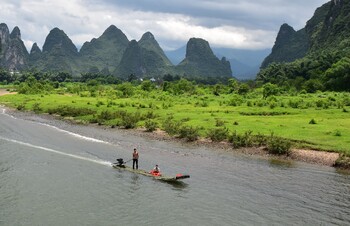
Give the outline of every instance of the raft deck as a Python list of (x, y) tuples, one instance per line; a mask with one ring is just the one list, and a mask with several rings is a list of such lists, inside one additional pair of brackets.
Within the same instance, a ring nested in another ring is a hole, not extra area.
[(166, 182), (180, 182), (180, 180), (188, 178), (190, 178), (190, 176), (188, 175), (178, 175), (173, 177), (165, 176), (157, 176), (153, 175), (146, 171), (141, 169), (134, 169), (131, 167), (124, 165), (113, 164), (113, 167), (117, 169), (120, 169), (135, 173), (140, 174), (146, 176), (152, 177), (155, 179), (160, 180)]

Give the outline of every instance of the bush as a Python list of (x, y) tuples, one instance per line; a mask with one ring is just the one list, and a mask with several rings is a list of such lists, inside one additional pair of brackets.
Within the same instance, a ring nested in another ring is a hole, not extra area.
[(152, 132), (155, 131), (158, 127), (158, 123), (156, 121), (152, 120), (150, 120), (150, 119), (146, 121), (145, 124), (145, 128), (146, 128), (148, 132)]
[(154, 119), (158, 117), (158, 115), (153, 112), (155, 111), (149, 111), (145, 114), (145, 118), (148, 119)]
[(313, 119), (312, 118), (309, 122), (309, 124), (317, 124), (315, 120)]
[(99, 121), (111, 120), (116, 118), (116, 113), (114, 113), (110, 111), (104, 110), (106, 111), (102, 111), (99, 115), (98, 113), (97, 118)]
[(228, 135), (228, 129), (226, 127), (222, 127), (220, 128), (215, 128), (208, 131), (207, 136), (209, 138), (213, 141), (215, 141), (219, 142), (224, 140), (227, 139)]
[(214, 119), (216, 120), (216, 125), (215, 123), (216, 127), (224, 126), (225, 125), (225, 121), (222, 120), (218, 118)]
[(270, 154), (283, 155), (285, 154), (288, 155), (290, 154), (292, 144), (291, 143), (291, 142), (285, 139), (277, 137), (274, 137), (272, 134), (271, 136), (267, 142), (267, 149)]
[(164, 131), (165, 131), (170, 135), (174, 135), (179, 134), (179, 133), (181, 126), (181, 122), (174, 121), (173, 117), (171, 116), (168, 117), (168, 118), (164, 120), (163, 125)]
[(37, 113), (43, 110), (42, 109), (40, 106), (40, 103), (37, 103), (37, 102), (33, 104), (33, 108), (32, 106), (34, 112)]
[(277, 102), (273, 101), (272, 101), (268, 103), (270, 104), (269, 105), (270, 109), (275, 109), (273, 108), (277, 107)]
[(346, 169), (350, 169), (350, 158), (349, 156), (345, 154), (341, 154), (337, 160), (336, 161), (334, 165), (334, 167), (336, 167)]
[(188, 142), (189, 141), (194, 141), (198, 139), (199, 135), (199, 129), (198, 127), (186, 126), (182, 126), (179, 131), (179, 137), (182, 138), (186, 138)]
[(238, 148), (242, 147), (242, 137), (235, 131), (233, 134), (228, 137), (229, 142), (232, 143), (232, 144), (234, 148)]
[(59, 106), (55, 108), (48, 109), (48, 113), (51, 114), (58, 114), (65, 117), (66, 116), (76, 117), (78, 116), (91, 115), (96, 113), (96, 111), (88, 108), (80, 108), (68, 106)]
[(322, 108), (325, 104), (326, 103), (322, 100), (317, 100), (316, 103), (315, 102), (317, 108)]
[(342, 136), (341, 132), (342, 131), (336, 130), (334, 135), (339, 137)]
[(96, 103), (96, 107), (98, 107), (105, 104), (104, 103), (103, 101), (99, 101)]
[(17, 106), (17, 110), (21, 111), (24, 110), (25, 110), (25, 104), (20, 104), (18, 105)]
[(136, 128), (138, 122), (142, 120), (141, 114), (138, 112), (134, 112), (136, 113), (129, 113), (122, 116), (121, 121), (121, 125), (126, 129), (131, 129)]
[[(258, 137), (252, 135), (252, 131), (249, 130), (244, 133), (244, 135), (238, 135), (236, 131), (231, 135), (230, 135), (228, 139), (231, 144), (232, 142), (232, 144), (234, 148), (247, 147), (252, 147), (257, 145), (257, 139)], [(259, 143), (261, 142), (260, 140)]]

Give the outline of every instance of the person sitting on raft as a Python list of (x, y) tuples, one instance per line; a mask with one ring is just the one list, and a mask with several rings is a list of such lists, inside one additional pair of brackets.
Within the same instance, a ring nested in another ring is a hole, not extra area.
[(157, 164), (152, 171), (151, 169), (150, 175), (151, 174), (155, 176), (161, 176), (160, 169)]
[(158, 173), (160, 173), (160, 167), (159, 169), (158, 165), (156, 165), (153, 170), (153, 172)]

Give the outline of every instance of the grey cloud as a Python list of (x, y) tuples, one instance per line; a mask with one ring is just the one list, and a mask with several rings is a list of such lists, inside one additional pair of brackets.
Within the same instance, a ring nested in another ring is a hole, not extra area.
[[(40, 47), (51, 28), (58, 27), (64, 30), (77, 46), (81, 45), (92, 38), (100, 36), (109, 25), (114, 24), (119, 28), (131, 39), (139, 39), (146, 30), (150, 30), (156, 37), (162, 47), (171, 48), (182, 46), (190, 35), (197, 35), (205, 38), (212, 38), (212, 46), (223, 44), (221, 40), (211, 37), (229, 34), (216, 34), (219, 28), (227, 27), (235, 29), (231, 33), (243, 32), (248, 43), (243, 43), (241, 47), (248, 46), (272, 47), (279, 28), (282, 23), (288, 23), (296, 29), (302, 28), (316, 9), (328, 0), (206, 0), (84, 0), (63, 0), (59, 2), (52, 0), (45, 1), (35, 0), (2, 0), (0, 7), (0, 22), (6, 23), (10, 29), (17, 25), (21, 28), (22, 36), (27, 42), (27, 47), (32, 42), (38, 42)], [(171, 16), (175, 22), (182, 18), (186, 18), (182, 25), (177, 25), (172, 24)], [(183, 34), (182, 39), (177, 39), (178, 33)], [(110, 16), (110, 20), (104, 19), (103, 16)], [(229, 37), (225, 45), (233, 39)], [(241, 44), (236, 43), (229, 46), (236, 46)], [(256, 36), (262, 40), (255, 40)], [(7, 10), (9, 5), (11, 10)], [(192, 32), (197, 29), (197, 33)]]
[[(134, 10), (154, 12), (171, 13), (181, 14), (197, 18), (202, 18), (201, 25), (217, 26), (224, 22), (225, 24), (235, 26), (241, 26), (253, 29), (261, 28), (270, 29), (275, 29), (281, 25), (281, 20), (299, 28), (305, 24), (307, 19), (311, 17), (314, 10), (328, 0), (295, 0), (291, 1), (287, 0), (208, 0), (141, 0), (104, 0), (103, 2), (113, 7), (123, 7)], [(92, 3), (102, 2), (95, 0), (86, 0)], [(302, 23), (299, 18), (305, 18)]]

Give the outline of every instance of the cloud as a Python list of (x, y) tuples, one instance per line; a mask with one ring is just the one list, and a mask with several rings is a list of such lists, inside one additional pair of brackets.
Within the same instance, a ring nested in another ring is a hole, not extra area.
[(296, 29), (302, 28), (318, 6), (322, 5), (327, 0), (296, 0), (292, 1), (284, 0), (191, 0), (127, 0), (62, 0), (58, 1), (52, 0), (3, 0), (0, 6), (0, 22), (6, 23), (10, 29), (17, 25), (21, 29), (22, 37), (28, 50), (35, 41), (41, 47), (44, 43), (46, 37), (51, 29), (58, 27), (66, 32), (66, 33), (79, 48), (84, 42), (100, 36), (109, 25), (114, 24), (126, 34), (129, 39), (138, 39), (147, 31), (151, 31), (164, 49), (171, 49), (181, 47), (192, 37), (198, 37), (208, 40), (211, 46), (221, 47), (253, 49), (271, 48), (281, 24), (286, 22)]

